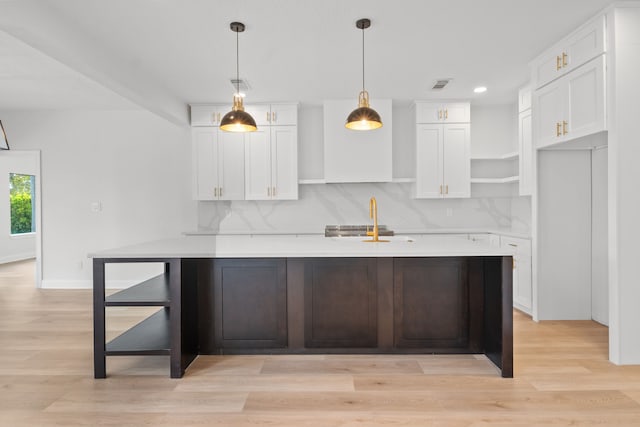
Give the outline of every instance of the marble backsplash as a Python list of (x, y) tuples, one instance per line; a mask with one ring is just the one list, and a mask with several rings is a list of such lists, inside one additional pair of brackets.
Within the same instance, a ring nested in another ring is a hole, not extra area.
[(412, 185), (401, 183), (363, 183), (359, 184), (319, 184), (299, 185), (299, 200), (285, 201), (222, 201), (198, 203), (198, 231), (217, 233), (323, 233), (326, 224), (369, 224), (369, 199), (373, 196), (377, 198), (379, 222), (398, 232), (410, 232), (464, 229), (491, 229), (512, 230), (526, 234), (530, 229), (530, 202), (528, 198), (493, 197), (458, 199), (413, 199), (412, 194)]

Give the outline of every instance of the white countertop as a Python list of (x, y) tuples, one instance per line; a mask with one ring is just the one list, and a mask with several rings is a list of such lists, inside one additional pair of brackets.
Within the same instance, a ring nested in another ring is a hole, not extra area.
[(485, 243), (471, 241), (458, 236), (432, 235), (399, 236), (381, 237), (392, 241), (388, 242), (365, 243), (365, 237), (344, 237), (332, 238), (319, 235), (190, 235), (171, 239), (150, 242), (91, 253), (89, 258), (272, 258), (287, 257), (291, 258), (302, 257), (412, 257), (417, 256), (434, 257), (457, 256), (509, 256), (513, 254), (510, 249), (492, 246)]

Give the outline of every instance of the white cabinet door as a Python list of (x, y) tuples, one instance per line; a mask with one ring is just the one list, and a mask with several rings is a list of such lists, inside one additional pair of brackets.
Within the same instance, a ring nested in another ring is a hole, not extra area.
[(289, 103), (287, 104), (271, 104), (271, 117), (270, 121), (271, 125), (297, 125), (297, 119), (298, 105)]
[(224, 115), (231, 110), (231, 104), (227, 105), (193, 105), (190, 107), (191, 113), (191, 126), (217, 126)]
[(192, 129), (192, 148), (193, 196), (194, 200), (213, 200), (217, 199), (218, 176), (217, 147), (217, 128), (213, 127), (201, 127)]
[(245, 193), (246, 200), (267, 200), (271, 198), (271, 170), (270, 127), (266, 126), (259, 129), (246, 135), (245, 150), (245, 182), (246, 186)]
[(422, 102), (420, 101), (416, 103), (416, 123), (470, 123), (470, 103), (442, 103)]
[(441, 198), (443, 190), (443, 134), (444, 130), (442, 125), (434, 124), (426, 124), (422, 125), (417, 125), (416, 136), (416, 198)]
[(532, 114), (531, 109), (529, 109), (519, 113), (519, 191), (520, 195), (531, 195), (533, 186), (533, 156), (534, 154), (532, 142), (533, 144)]
[(567, 140), (598, 132), (605, 129), (604, 68), (604, 56), (600, 56), (582, 67), (567, 75), (566, 80), (568, 101), (565, 114), (567, 125)]
[(254, 119), (259, 129), (262, 126), (266, 126), (270, 125), (271, 119), (271, 108), (269, 104), (249, 104), (244, 106), (246, 112), (250, 114)]
[(245, 177), (246, 187), (245, 196), (247, 200), (289, 200), (298, 198), (297, 144), (297, 126), (266, 126), (247, 135), (245, 150)]
[(283, 200), (291, 200), (298, 199), (298, 179), (297, 156), (297, 126), (271, 126), (271, 184), (272, 188), (271, 195), (272, 199)]
[(470, 124), (452, 125), (424, 124), (417, 126), (416, 137), (416, 198), (470, 197)]
[(572, 71), (583, 64), (605, 52), (604, 36), (605, 30), (604, 16), (600, 16), (577, 30), (571, 35), (544, 53), (533, 62), (533, 76), (535, 88), (539, 88), (560, 77)]
[(242, 134), (224, 132), (215, 127), (194, 127), (192, 131), (194, 188), (194, 199), (199, 200), (240, 200), (244, 198), (244, 142)]
[(532, 307), (532, 281), (531, 276), (532, 272), (531, 263), (531, 242), (528, 240), (505, 236), (501, 236), (502, 245), (510, 248), (514, 251), (513, 262), (513, 302), (515, 307), (531, 315)]
[(562, 121), (564, 116), (565, 86), (563, 81), (557, 81), (535, 92), (536, 103), (537, 107), (535, 118), (536, 122), (536, 145), (538, 148), (547, 146), (560, 141), (562, 137)]
[(540, 148), (578, 138), (601, 131), (606, 130), (605, 109), (604, 56), (599, 56), (572, 72), (535, 92), (536, 106), (536, 147)]
[(455, 198), (470, 197), (470, 124), (443, 125), (443, 175), (444, 197)]
[(244, 200), (244, 135), (241, 133), (227, 132), (217, 129), (218, 135), (218, 147), (217, 151), (218, 161), (218, 200)]

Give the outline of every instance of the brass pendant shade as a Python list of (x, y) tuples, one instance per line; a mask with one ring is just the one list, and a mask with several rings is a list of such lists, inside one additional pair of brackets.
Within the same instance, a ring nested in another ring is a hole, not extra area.
[(370, 130), (377, 129), (383, 126), (383, 124), (379, 114), (369, 106), (369, 97), (368, 93), (365, 89), (364, 70), (365, 72), (364, 61), (364, 29), (365, 29), (371, 26), (370, 20), (365, 18), (366, 19), (361, 19), (356, 22), (356, 27), (362, 30), (362, 77), (363, 87), (358, 99), (358, 108), (352, 111), (347, 118), (345, 125), (346, 128), (354, 130)]
[(234, 97), (234, 103), (231, 111), (224, 115), (220, 123), (220, 129), (229, 132), (251, 132), (257, 130), (257, 126), (255, 121), (251, 115), (244, 110), (242, 97), (236, 94)]
[(359, 95), (359, 106), (349, 114), (345, 127), (354, 130), (373, 130), (382, 127), (382, 121), (378, 113), (369, 106), (368, 92), (362, 90)]
[(257, 130), (256, 122), (250, 114), (244, 111), (243, 100), (240, 94), (239, 87), (239, 50), (238, 33), (243, 32), (245, 28), (244, 24), (239, 22), (232, 22), (230, 25), (230, 29), (236, 33), (236, 93), (234, 94), (232, 110), (226, 114), (222, 119), (219, 126), (221, 130), (231, 132), (252, 132)]

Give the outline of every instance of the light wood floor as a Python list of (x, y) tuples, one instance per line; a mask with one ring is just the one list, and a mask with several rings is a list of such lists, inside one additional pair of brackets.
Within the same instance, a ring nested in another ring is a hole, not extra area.
[[(502, 379), (495, 368), (482, 356), (339, 356), (199, 356), (181, 380), (168, 379), (168, 361), (166, 357), (108, 358), (106, 380), (92, 379), (92, 303), (90, 290), (33, 290), (33, 262), (19, 262), (0, 266), (0, 426), (144, 426), (445, 426), (640, 426), (640, 366), (618, 367), (607, 361), (607, 328), (589, 321), (535, 323), (519, 312), (514, 312), (515, 379)], [(109, 335), (138, 321), (141, 311), (109, 308)]]

